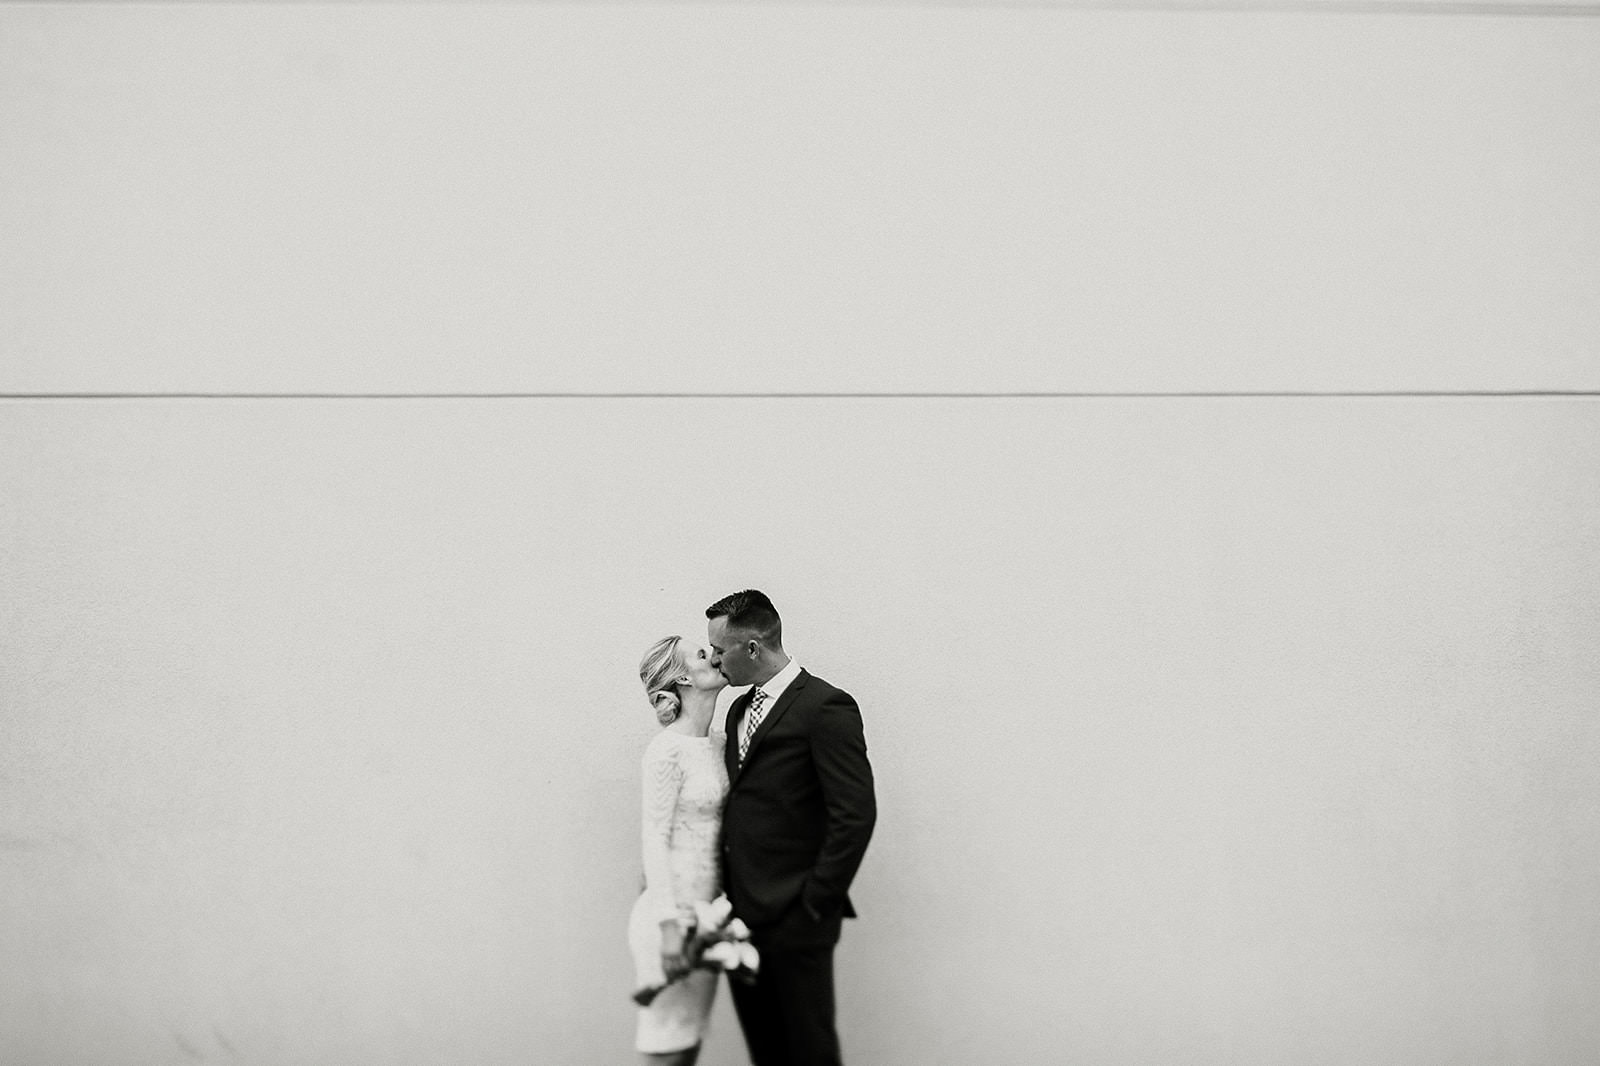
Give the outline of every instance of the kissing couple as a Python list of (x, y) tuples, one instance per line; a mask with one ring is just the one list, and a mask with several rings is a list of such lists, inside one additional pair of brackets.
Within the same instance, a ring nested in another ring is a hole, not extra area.
[[(707, 608), (707, 643), (672, 635), (655, 643), (644, 656), (639, 673), (660, 728), (642, 757), (642, 845), (645, 886), (631, 913), (628, 938), (636, 969), (637, 1047), (648, 1066), (694, 1066), (702, 1043), (722, 970), (738, 971), (730, 992), (753, 1066), (843, 1066), (836, 1028), (833, 959), (843, 919), (856, 917), (847, 891), (865, 853), (876, 819), (875, 791), (859, 708), (851, 696), (801, 667), (783, 649), (781, 618), (769, 598), (755, 589), (726, 596)], [(750, 686), (728, 708), (725, 731), (712, 731), (718, 694), (729, 686)]]

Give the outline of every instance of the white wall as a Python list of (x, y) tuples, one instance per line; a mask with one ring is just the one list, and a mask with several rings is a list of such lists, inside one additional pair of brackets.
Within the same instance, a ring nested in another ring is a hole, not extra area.
[(1596, 389), (1600, 308), (1593, 296), (1600, 194), (1600, 20), (1546, 17), (808, 4), (254, 4), (7, 5), (0, 17), (0, 278), (8, 295), (4, 391), (718, 391), (1352, 389)]
[[(0, 408), (0, 1056), (25, 1066), (231, 1061), (272, 1066), (627, 1062), (631, 1023), (622, 922), (637, 885), (636, 758), (653, 725), (632, 676), (642, 649), (733, 587), (763, 586), (784, 610), (792, 651), (863, 702), (883, 808), (839, 961), (845, 1045), (854, 1063), (1578, 1063), (1599, 1057), (1600, 735), (1593, 718), (1600, 633), (1600, 406), (1593, 398), (660, 398), (75, 400), (11, 397)], [(1596, 31), (1591, 19), (889, 8), (256, 6), (0, 8), (1, 392), (1593, 389), (1600, 275)], [(757, 551), (736, 527), (752, 484), (781, 474), (786, 520)], [(723, 1003), (706, 1066), (741, 1062), (735, 1021)]]
[[(733, 443), (726, 400), (14, 404), (6, 408), (5, 813), (3, 1000), (15, 1062), (181, 1062), (174, 1046), (261, 1063), (615, 1061), (625, 1056), (627, 965), (618, 936), (637, 878), (634, 762), (651, 725), (631, 672), (655, 635), (697, 627), (703, 603), (746, 580), (772, 590), (804, 662), (853, 689), (865, 707), (884, 809), (841, 960), (846, 1030), (859, 1062), (1035, 1061), (1055, 1048), (1092, 1062), (1580, 1062), (1597, 1047), (1594, 909), (1596, 550), (1600, 448), (1593, 402), (1247, 401), (751, 401), (771, 427), (758, 459), (789, 478), (785, 522), (762, 553), (739, 545), (722, 481), (753, 459)], [(711, 1062), (734, 1062), (731, 1024)]]

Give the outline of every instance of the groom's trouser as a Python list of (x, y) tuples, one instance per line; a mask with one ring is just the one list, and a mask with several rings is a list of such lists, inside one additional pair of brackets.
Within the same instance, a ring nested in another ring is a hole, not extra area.
[(753, 1066), (843, 1066), (835, 1023), (835, 1001), (833, 967), (834, 945), (788, 949), (762, 946), (758, 977), (753, 984), (731, 982), (732, 996)]

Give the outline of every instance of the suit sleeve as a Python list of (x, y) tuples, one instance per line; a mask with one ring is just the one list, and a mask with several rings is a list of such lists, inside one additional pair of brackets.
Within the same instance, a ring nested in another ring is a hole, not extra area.
[(822, 847), (802, 893), (802, 903), (815, 919), (842, 908), (850, 884), (865, 854), (876, 820), (875, 790), (859, 708), (851, 696), (836, 689), (821, 706), (811, 736), (811, 753), (824, 800), (826, 823)]

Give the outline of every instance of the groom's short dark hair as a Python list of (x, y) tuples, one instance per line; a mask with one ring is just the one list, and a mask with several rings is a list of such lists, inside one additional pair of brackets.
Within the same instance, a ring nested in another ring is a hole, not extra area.
[(728, 628), (756, 633), (763, 641), (781, 646), (781, 620), (777, 611), (769, 598), (759, 590), (747, 589), (725, 596), (705, 610), (708, 620), (726, 616)]

